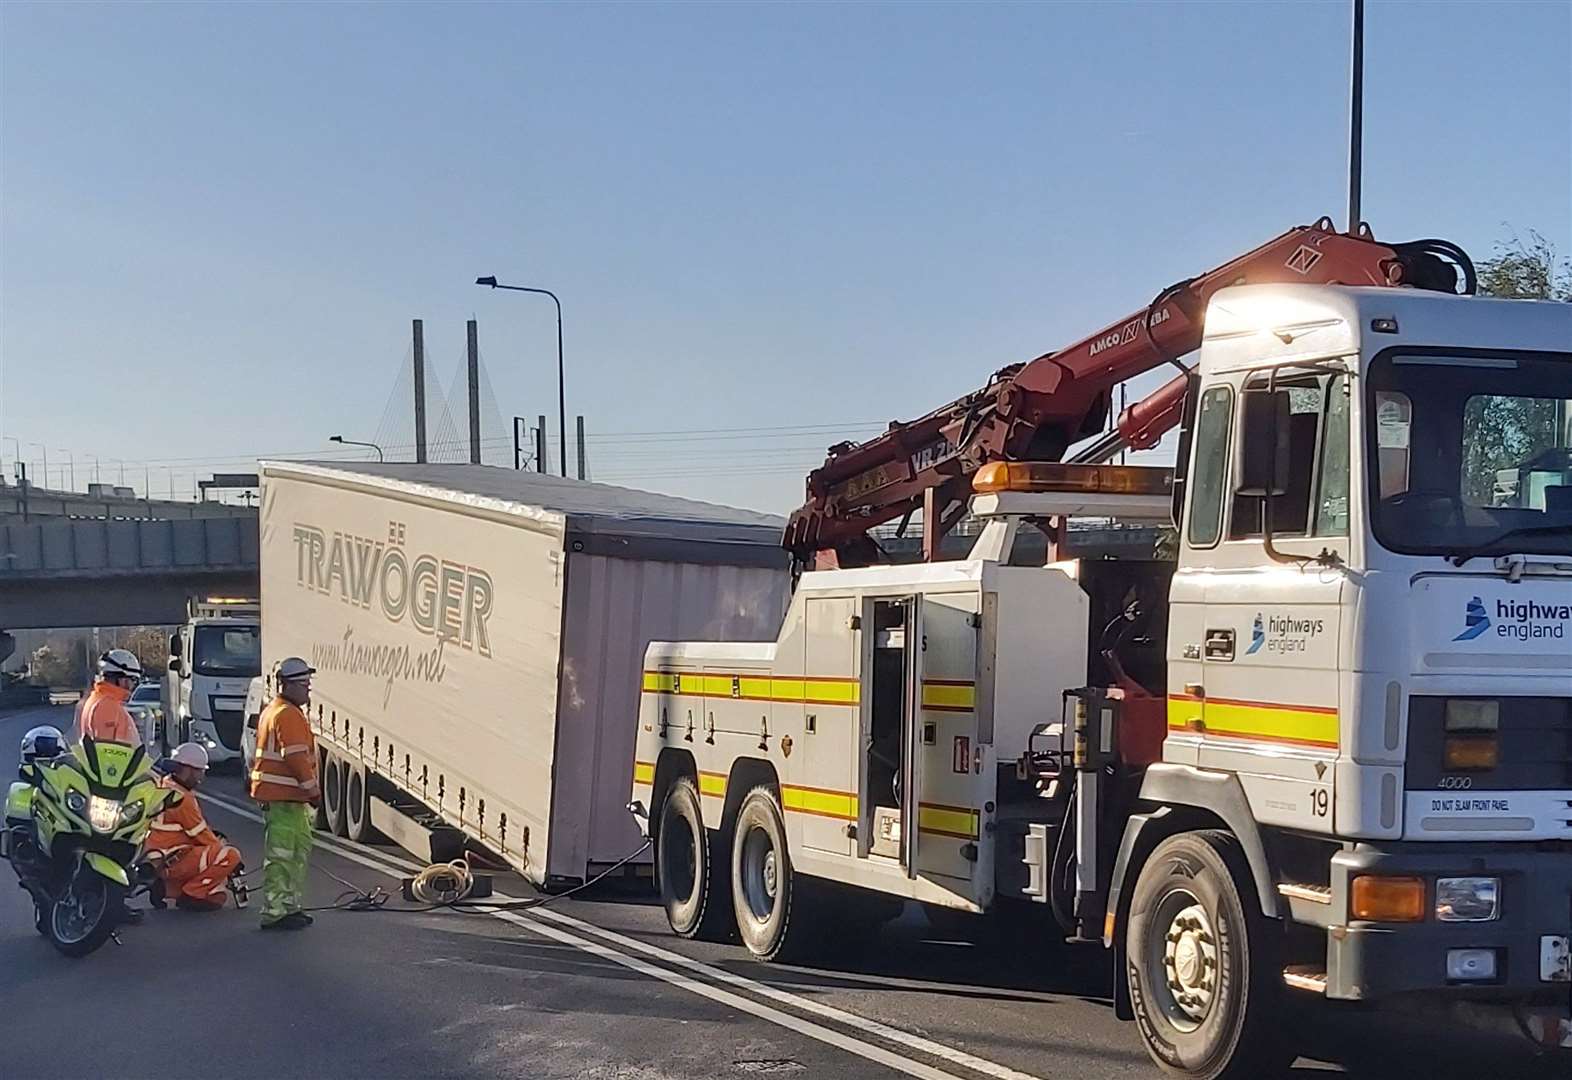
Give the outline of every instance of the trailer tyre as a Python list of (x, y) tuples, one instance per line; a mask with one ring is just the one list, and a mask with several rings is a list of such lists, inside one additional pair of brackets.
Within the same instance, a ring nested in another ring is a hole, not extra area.
[(794, 926), (794, 907), (801, 907), (800, 883), (793, 873), (781, 810), (773, 787), (762, 785), (751, 790), (741, 804), (734, 827), (731, 856), (731, 893), (739, 934), (745, 946), (756, 957), (763, 960), (784, 959), (801, 951), (805, 937), (800, 918)]
[(380, 835), (371, 822), (369, 774), (363, 765), (346, 763), (344, 767), (344, 807), (345, 835), (352, 841), (369, 844), (376, 842)]
[(345, 762), (330, 751), (326, 756), (321, 777), (321, 807), (327, 832), (342, 837), (348, 836), (345, 806)]
[(1134, 1016), (1150, 1056), (1166, 1071), (1201, 1080), (1252, 1080), (1280, 1075), (1294, 1059), (1294, 1050), (1277, 1028), (1281, 1006), (1280, 929), (1261, 913), (1248, 865), (1238, 841), (1228, 832), (1210, 830), (1175, 835), (1163, 841), (1143, 865), (1132, 894), (1126, 951), (1126, 973)]
[(722, 845), (712, 840), (703, 821), (697, 787), (690, 776), (675, 780), (662, 803), (656, 841), (656, 874), (660, 897), (672, 930), (682, 937), (714, 940), (725, 934), (730, 913), (722, 860), (716, 857)]

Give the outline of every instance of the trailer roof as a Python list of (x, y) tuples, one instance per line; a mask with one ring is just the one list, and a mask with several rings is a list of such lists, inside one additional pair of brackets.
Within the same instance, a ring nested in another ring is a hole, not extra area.
[[(787, 558), (779, 543), (785, 523), (784, 517), (640, 490), (494, 466), (450, 463), (301, 462), (263, 461), (260, 466), (263, 476), (289, 476), (353, 482), (377, 489), (475, 506), (534, 519), (560, 518), (566, 531), (579, 537), (656, 540), (769, 549), (758, 553), (771, 563)], [(598, 553), (663, 558), (645, 542), (635, 550), (615, 545)], [(664, 557), (687, 561), (697, 553), (669, 551)], [(582, 550), (594, 551), (602, 547), (594, 543)], [(758, 555), (745, 560), (758, 562)]]

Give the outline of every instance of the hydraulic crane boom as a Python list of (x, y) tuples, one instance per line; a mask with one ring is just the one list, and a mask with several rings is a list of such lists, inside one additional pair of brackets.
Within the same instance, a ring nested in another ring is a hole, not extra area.
[(1200, 347), (1205, 306), (1218, 290), (1232, 285), (1288, 282), (1413, 287), (1443, 291), (1474, 292), (1474, 270), (1464, 251), (1447, 241), (1424, 240), (1392, 245), (1377, 243), (1366, 227), (1358, 234), (1338, 233), (1328, 217), (1312, 225), (1296, 227), (1247, 254), (1160, 292), (1149, 306), (1064, 349), (997, 371), (986, 386), (914, 421), (892, 423), (885, 433), (864, 443), (831, 446), (825, 463), (807, 477), (807, 501), (789, 520), (782, 543), (805, 565), (817, 555), (820, 565), (861, 565), (882, 560), (868, 529), (923, 509), (926, 552), (931, 556), (937, 542), (964, 512), (973, 472), (995, 460), (1061, 460), (1071, 445), (1104, 431), (1114, 386), (1164, 363), (1174, 363), (1182, 372), (1157, 392), (1123, 411), (1114, 430), (1075, 456), (1080, 461), (1106, 460), (1121, 448), (1148, 449), (1180, 420), (1188, 379), (1177, 358)]

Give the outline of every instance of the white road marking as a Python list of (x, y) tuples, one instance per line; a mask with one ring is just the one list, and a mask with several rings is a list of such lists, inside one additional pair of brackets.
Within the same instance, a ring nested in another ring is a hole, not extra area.
[[(963, 1078), (816, 1023), (706, 983), (683, 972), (660, 967), (605, 945), (541, 922), (542, 918), (580, 929), (695, 972), (824, 1017), (1002, 1080), (1033, 1080), (1037, 1078), (904, 1031), (747, 979), (559, 913), (542, 909), (526, 915), (506, 910), (489, 910), (477, 904), (479, 910), (541, 936), (564, 943), (646, 975), (909, 1075), (927, 1080), (959, 1080)], [(379, 851), (372, 857), (335, 837), (316, 835), (313, 843), (343, 858), (396, 879), (402, 871), (413, 873), (423, 868), (417, 864)], [(261, 823), (260, 814), (222, 797), (203, 792), (200, 798), (234, 815)], [(498, 892), (497, 899), (504, 902), (518, 899)]]

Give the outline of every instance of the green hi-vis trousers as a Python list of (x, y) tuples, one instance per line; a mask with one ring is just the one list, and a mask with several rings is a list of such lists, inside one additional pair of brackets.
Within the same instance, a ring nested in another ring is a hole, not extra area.
[(301, 910), (306, 886), (308, 858), (312, 843), (312, 810), (307, 804), (298, 802), (271, 802), (262, 805), (265, 828), (264, 840), (262, 924), (270, 924), (291, 913)]

